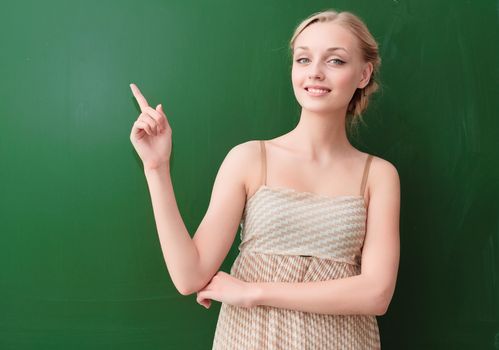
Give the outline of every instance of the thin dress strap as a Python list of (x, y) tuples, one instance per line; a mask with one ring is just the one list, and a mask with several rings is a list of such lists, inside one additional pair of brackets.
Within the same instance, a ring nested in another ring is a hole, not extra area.
[(264, 140), (262, 140), (260, 141), (261, 147), (261, 176), (263, 185), (266, 185), (266, 155), (265, 144)]
[(368, 154), (365, 164), (363, 176), (361, 184), (360, 195), (362, 196), (364, 193), (365, 187), (367, 180), (370, 166), (373, 156), (370, 154)]

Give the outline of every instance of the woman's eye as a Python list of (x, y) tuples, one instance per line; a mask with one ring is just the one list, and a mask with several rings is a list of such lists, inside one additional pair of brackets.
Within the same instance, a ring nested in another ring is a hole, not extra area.
[[(339, 59), (335, 58), (336, 59), (332, 59), (327, 62), (335, 61), (337, 65), (343, 65), (345, 62)], [(300, 58), (295, 61), (298, 63), (302, 63), (302, 60), (308, 60), (308, 58)]]
[(341, 65), (345, 63), (345, 62), (339, 59), (332, 59), (329, 61), (334, 61), (338, 62), (339, 65)]

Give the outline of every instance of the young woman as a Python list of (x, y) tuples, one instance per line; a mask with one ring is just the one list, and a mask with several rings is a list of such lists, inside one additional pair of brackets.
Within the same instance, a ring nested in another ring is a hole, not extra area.
[[(136, 86), (130, 85), (142, 111), (133, 126), (130, 138), (143, 162), (164, 258), (173, 283), (183, 296), (197, 292), (197, 302), (209, 309), (212, 299), (222, 302), (213, 345), (213, 349), (379, 349), (380, 341), (376, 316), (386, 312), (395, 288), (399, 259), (399, 228), (400, 186), (398, 172), (391, 162), (353, 148), (347, 137), (347, 129), (356, 123), (367, 106), (369, 98), (378, 88), (376, 80), (380, 63), (377, 44), (361, 19), (352, 13), (329, 10), (314, 14), (298, 25), (290, 43), (293, 60), (291, 77), (295, 96), (302, 108), (299, 123), (288, 133), (270, 140), (252, 140), (233, 147), (224, 160), (216, 177), (208, 210), (192, 239), (186, 229), (178, 210), (170, 177), (171, 129), (161, 105), (151, 108)], [(231, 246), (239, 225), (242, 229), (240, 252), (228, 274), (218, 270)]]

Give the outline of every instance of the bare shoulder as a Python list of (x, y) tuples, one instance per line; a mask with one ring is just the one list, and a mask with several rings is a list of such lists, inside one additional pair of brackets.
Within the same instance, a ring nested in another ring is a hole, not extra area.
[(244, 187), (248, 194), (248, 189), (258, 176), (259, 172), (260, 172), (259, 165), (261, 154), (261, 149), (260, 140), (250, 140), (236, 145), (230, 149), (226, 157), (226, 161), (230, 163), (233, 170), (233, 174)]
[(244, 172), (247, 172), (250, 164), (254, 164), (253, 162), (257, 160), (260, 156), (260, 152), (261, 148), (259, 140), (250, 140), (236, 145), (230, 149), (227, 156), (230, 157), (231, 161), (240, 165), (245, 165), (240, 169)]
[(372, 155), (372, 162), (370, 168), (370, 173), (373, 178), (384, 178), (389, 177), (392, 181), (398, 179), (399, 177), (397, 168), (389, 161), (377, 156)]
[(379, 157), (373, 155), (370, 167), (368, 184), (369, 182), (369, 191), (372, 197), (376, 192), (380, 193), (390, 193), (393, 195), (398, 195), (400, 190), (400, 180), (398, 171), (394, 164), (389, 161)]
[(229, 152), (233, 152), (234, 156), (235, 156), (241, 160), (249, 160), (246, 158), (250, 157), (250, 158), (255, 156), (256, 151), (260, 150), (260, 141), (258, 140), (250, 140), (243, 142), (234, 146)]

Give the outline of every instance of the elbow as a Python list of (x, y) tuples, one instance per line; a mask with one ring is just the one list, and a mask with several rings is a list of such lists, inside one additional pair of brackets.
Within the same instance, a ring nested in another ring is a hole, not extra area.
[(206, 283), (202, 285), (200, 283), (190, 284), (180, 284), (176, 283), (175, 286), (178, 291), (181, 295), (186, 296), (196, 293), (202, 289)]
[(379, 288), (372, 299), (373, 303), (372, 304), (372, 314), (377, 316), (381, 316), (385, 315), (389, 307), (392, 298), (393, 292), (391, 288), (384, 287), (386, 288)]
[(172, 281), (175, 287), (180, 294), (184, 296), (187, 296), (197, 292), (203, 288), (206, 283), (204, 283), (203, 279), (199, 278), (197, 274), (191, 273), (191, 274), (180, 276), (176, 276), (177, 278), (172, 277)]
[(181, 295), (186, 296), (190, 295), (199, 291), (201, 289), (194, 286), (186, 286), (188, 285), (178, 286), (176, 284), (176, 287), (178, 291)]
[(177, 287), (178, 292), (182, 295), (185, 296), (187, 296), (193, 293), (191, 290), (192, 289), (186, 288), (181, 288)]
[(182, 283), (173, 281), (174, 286), (181, 295), (186, 296), (190, 295), (198, 291), (197, 290), (195, 287), (187, 283)]
[(173, 280), (172, 279), (173, 285), (174, 285), (176, 289), (181, 295), (186, 296), (191, 294), (191, 291), (189, 287), (185, 284), (180, 283)]
[(381, 316), (385, 315), (388, 309), (388, 307), (389, 303), (385, 302), (381, 302), (377, 303), (373, 308), (373, 314), (376, 316)]

